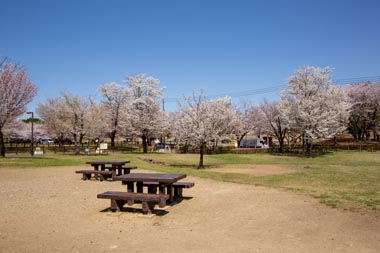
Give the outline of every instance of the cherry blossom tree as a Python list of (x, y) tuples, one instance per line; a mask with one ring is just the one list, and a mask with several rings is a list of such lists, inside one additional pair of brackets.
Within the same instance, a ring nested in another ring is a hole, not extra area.
[(82, 97), (68, 93), (62, 93), (60, 98), (49, 98), (47, 102), (38, 104), (37, 109), (38, 114), (45, 123), (49, 130), (49, 131), (54, 132), (60, 136), (70, 135), (75, 145), (75, 154), (80, 154), (80, 150), (83, 138), (88, 130), (90, 123), (88, 120), (89, 106), (89, 101)]
[(174, 119), (172, 131), (173, 135), (178, 138), (186, 139), (200, 149), (200, 156), (198, 168), (204, 168), (204, 163), (203, 159), (205, 147), (208, 142), (219, 138), (223, 135), (232, 133), (236, 111), (232, 103), (231, 98), (208, 99), (204, 97), (202, 91), (198, 94), (193, 93), (193, 95), (185, 98), (185, 104), (179, 103), (180, 111), (176, 114), (177, 118)]
[(121, 131), (120, 120), (121, 114), (121, 110), (125, 110), (126, 105), (128, 97), (128, 93), (127, 90), (117, 83), (114, 82), (110, 83), (101, 85), (98, 89), (104, 98), (102, 102), (104, 106), (102, 107), (105, 111), (104, 118), (108, 124), (108, 134), (111, 140), (111, 146), (114, 147), (115, 145), (115, 138), (117, 133)]
[(159, 88), (159, 80), (153, 77), (147, 76), (144, 74), (137, 74), (139, 75), (126, 76), (125, 82), (127, 85), (127, 93), (128, 99), (127, 110), (124, 111), (123, 118), (123, 124), (131, 133), (141, 137), (143, 144), (143, 152), (147, 154), (148, 144), (151, 138), (160, 136), (163, 132), (163, 127), (164, 115), (160, 108), (160, 99), (162, 98), (163, 88)]
[(380, 83), (362, 83), (360, 84), (353, 84), (347, 87), (347, 92), (351, 102), (352, 106), (348, 124), (348, 130), (356, 140), (370, 140), (370, 132), (372, 131), (374, 140), (379, 140), (379, 136), (378, 134), (380, 123)]
[(33, 82), (29, 78), (25, 69), (18, 65), (10, 62), (5, 59), (0, 61), (0, 155), (5, 157), (5, 146), (4, 141), (3, 130), (7, 125), (12, 123), (18, 117), (26, 112), (26, 105), (31, 102), (37, 93), (37, 89)]
[(16, 119), (11, 120), (13, 121), (7, 123), (2, 130), (4, 138), (5, 139), (7, 139), (10, 143), (13, 140), (21, 139), (26, 140), (31, 140), (31, 128), (28, 124), (23, 122)]
[[(29, 120), (15, 120), (11, 124), (7, 124), (7, 126), (4, 130), (4, 137), (8, 139), (11, 143), (14, 140), (19, 140), (21, 139), (25, 141), (31, 141), (31, 122), (29, 117)], [(45, 137), (47, 136), (47, 133), (41, 122), (34, 119), (34, 128), (33, 126), (34, 134), (34, 138)]]
[(241, 142), (246, 136), (247, 134), (251, 132), (255, 132), (259, 135), (260, 135), (262, 127), (263, 114), (259, 106), (253, 105), (251, 105), (247, 102), (243, 102), (242, 108), (236, 112), (236, 119), (233, 132), (236, 137), (238, 146), (239, 148)]
[(267, 127), (268, 133), (274, 134), (279, 142), (279, 149), (282, 154), (284, 146), (284, 141), (287, 133), (286, 122), (282, 114), (281, 115), (280, 104), (279, 102), (269, 102), (265, 100), (264, 101), (264, 102), (260, 107), (262, 111), (265, 118), (265, 123), (269, 126)]
[(63, 123), (63, 118), (61, 114), (61, 110), (62, 98), (47, 98), (47, 100), (38, 104), (37, 109), (37, 114), (42, 118), (42, 124), (49, 135), (56, 138), (58, 144), (62, 147), (63, 145), (63, 141), (66, 137), (66, 130)]
[(294, 129), (301, 135), (305, 145), (305, 153), (309, 156), (311, 151), (313, 142), (315, 139), (332, 137), (343, 131), (348, 116), (350, 104), (344, 91), (340, 88), (332, 85), (330, 76), (331, 68), (319, 68), (307, 66), (296, 71), (295, 75), (288, 79), (289, 86), (283, 91), (282, 100), (281, 112), (287, 122), (287, 128)]
[(92, 140), (101, 139), (105, 137), (109, 136), (109, 125), (110, 125), (108, 120), (110, 119), (109, 115), (109, 111), (105, 104), (101, 103), (97, 103), (91, 98), (87, 100), (89, 101), (88, 107), (88, 111), (84, 121), (86, 122), (85, 127), (85, 131), (87, 139)]

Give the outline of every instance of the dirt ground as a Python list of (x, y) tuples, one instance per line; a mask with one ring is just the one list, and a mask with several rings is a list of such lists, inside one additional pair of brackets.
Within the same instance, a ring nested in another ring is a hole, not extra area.
[(184, 190), (184, 195), (189, 197), (180, 202), (157, 211), (155, 215), (143, 216), (139, 205), (134, 206), (138, 211), (115, 213), (105, 211), (109, 205), (109, 200), (95, 198), (96, 194), (109, 190), (125, 190), (125, 186), (118, 182), (82, 181), (80, 175), (73, 172), (80, 167), (56, 167), (36, 169), (0, 169), (0, 252), (185, 252), (380, 252), (380, 218), (373, 214), (357, 214), (333, 209), (322, 205), (316, 200), (307, 196), (280, 190), (187, 177), (186, 181), (195, 181), (195, 187)]

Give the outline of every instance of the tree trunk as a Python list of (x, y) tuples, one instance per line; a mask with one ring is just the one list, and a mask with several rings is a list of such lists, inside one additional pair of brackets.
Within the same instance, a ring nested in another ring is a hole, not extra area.
[(75, 155), (79, 155), (80, 154), (81, 144), (81, 138), (79, 137), (75, 134), (73, 134), (74, 143), (75, 147)]
[(80, 153), (80, 151), (81, 147), (80, 142), (76, 142), (75, 145), (75, 155), (79, 155)]
[(311, 154), (312, 144), (309, 140), (306, 140), (305, 146), (306, 145), (305, 155), (308, 157), (310, 157)]
[(147, 138), (145, 134), (143, 134), (142, 137), (143, 151), (143, 153), (147, 153), (148, 149), (147, 147), (148, 143), (147, 142)]
[(204, 168), (203, 162), (204, 150), (204, 143), (203, 141), (200, 147), (200, 157), (199, 164), (198, 168)]
[(0, 155), (3, 157), (5, 157), (5, 146), (4, 139), (1, 127), (0, 129)]
[(301, 140), (301, 144), (302, 152), (306, 153), (305, 152), (305, 143), (303, 135), (302, 134)]
[(116, 132), (118, 131), (114, 130), (110, 133), (111, 145), (111, 147), (115, 147), (115, 142)]
[(278, 139), (279, 141), (279, 147), (280, 145), (279, 149), (280, 153), (283, 153), (284, 147), (284, 138), (280, 138)]
[(241, 135), (240, 138), (237, 139), (237, 143), (239, 149), (240, 147), (241, 141), (242, 141), (246, 134), (247, 133), (245, 133)]

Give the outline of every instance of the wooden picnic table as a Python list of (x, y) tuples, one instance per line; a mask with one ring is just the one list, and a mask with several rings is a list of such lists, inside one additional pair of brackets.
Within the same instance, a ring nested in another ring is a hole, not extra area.
[(186, 174), (172, 174), (150, 173), (132, 173), (128, 174), (122, 175), (114, 177), (114, 180), (119, 180), (128, 187), (128, 192), (134, 192), (134, 183), (136, 183), (136, 189), (137, 193), (143, 193), (143, 182), (159, 182), (159, 194), (165, 194), (165, 188), (167, 188), (170, 202), (174, 201), (173, 200), (173, 183), (186, 177)]
[(125, 173), (122, 172), (123, 168), (123, 164), (124, 165), (131, 162), (128, 160), (95, 160), (93, 161), (89, 161), (85, 163), (88, 164), (92, 164), (90, 165), (94, 167), (94, 170), (99, 170), (99, 166), (101, 171), (105, 171), (106, 169), (111, 170), (116, 172), (117, 170), (117, 175), (121, 175)]

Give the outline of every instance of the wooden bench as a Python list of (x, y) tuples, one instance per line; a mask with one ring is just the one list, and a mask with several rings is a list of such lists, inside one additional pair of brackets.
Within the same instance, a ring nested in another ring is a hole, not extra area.
[[(129, 174), (132, 169), (137, 169), (137, 166), (124, 166), (120, 168), (115, 169), (117, 170), (117, 175)], [(111, 167), (107, 167), (109, 166), (105, 167), (105, 169), (110, 170), (115, 170)]]
[(153, 214), (155, 204), (158, 203), (160, 207), (165, 207), (166, 202), (169, 198), (169, 195), (159, 194), (142, 193), (122, 192), (112, 191), (108, 191), (97, 195), (97, 198), (110, 199), (111, 201), (111, 209), (113, 212), (117, 211), (121, 211), (125, 203), (128, 203), (128, 205), (133, 205), (135, 201), (142, 201), (142, 210), (143, 214)]
[(132, 169), (137, 169), (137, 166), (124, 166), (121, 168), (122, 169), (118, 171), (118, 175), (127, 174), (129, 174)]
[(99, 176), (100, 180), (101, 181), (102, 181), (108, 178), (112, 178), (115, 176), (115, 172), (111, 171), (107, 171), (89, 170), (79, 170), (74, 173), (82, 173), (83, 175), (82, 179), (85, 180), (89, 179), (90, 180), (93, 173), (95, 179), (98, 179)]
[(177, 197), (181, 198), (183, 196), (182, 193), (183, 188), (190, 188), (194, 187), (195, 183), (193, 182), (177, 182), (173, 184), (174, 194), (175, 197)]
[[(173, 196), (176, 197), (181, 198), (182, 196), (183, 188), (191, 188), (195, 186), (194, 182), (177, 182), (173, 183), (173, 189), (174, 191)], [(157, 182), (143, 182), (143, 186), (146, 186), (148, 189), (148, 193), (157, 193), (157, 189), (159, 185)], [(169, 190), (168, 188), (167, 191)]]

